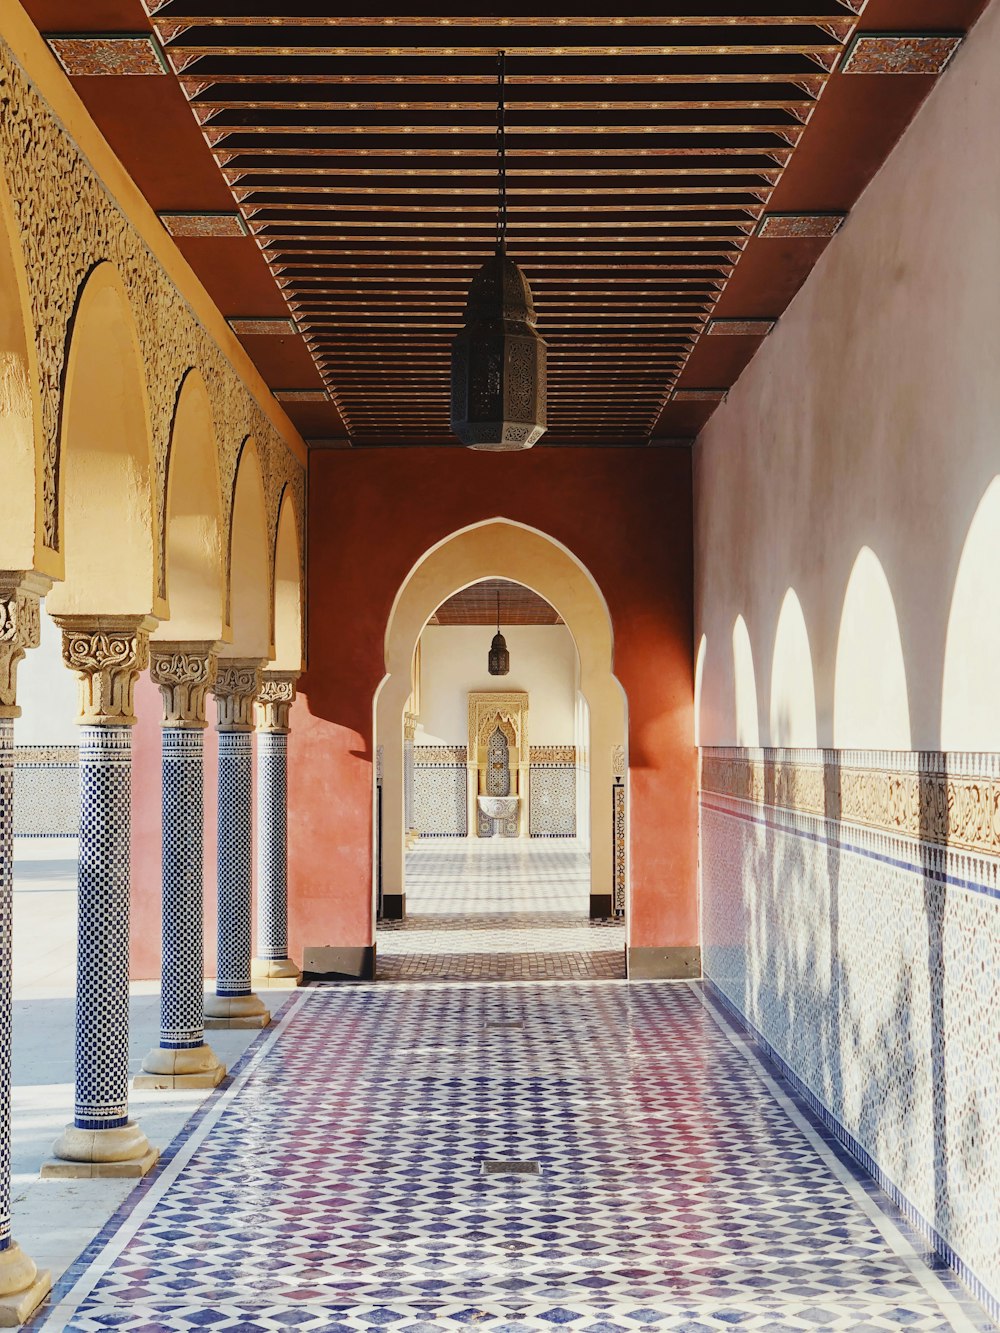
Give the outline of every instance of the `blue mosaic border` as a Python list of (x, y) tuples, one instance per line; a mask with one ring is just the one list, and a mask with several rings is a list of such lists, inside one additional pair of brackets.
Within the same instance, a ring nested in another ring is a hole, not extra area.
[(112, 1215), (54, 1284), (48, 1297), (22, 1326), (26, 1329), (37, 1328), (49, 1317), (53, 1310), (69, 1293), (156, 1182), (164, 1169), (169, 1166), (219, 1100), (229, 1092), (233, 1083), (256, 1055), (259, 1048), (274, 1036), (275, 1025), (288, 1016), (292, 1008), (304, 1000), (304, 990), (291, 994), (275, 1011), (270, 1025), (259, 1032), (227, 1073), (226, 1077), (191, 1115), (160, 1155), (155, 1167), (139, 1181)]
[(699, 983), (708, 999), (716, 1005), (735, 1030), (748, 1034), (756, 1048), (753, 1053), (764, 1069), (770, 1064), (790, 1087), (811, 1118), (819, 1122), (819, 1128), (828, 1132), (823, 1137), (843, 1149), (838, 1156), (857, 1178), (869, 1177), (892, 1202), (922, 1240), (931, 1246), (935, 1252), (961, 1280), (994, 1321), (1000, 1324), (1000, 1299), (987, 1288), (946, 1241), (885, 1173), (877, 1162), (843, 1124), (825, 1105), (729, 997), (709, 977), (704, 976)]
[(702, 796), (700, 804), (704, 808), (731, 818), (806, 840), (825, 847), (830, 847), (890, 866), (948, 886), (983, 895), (1000, 902), (1000, 887), (952, 875), (931, 865), (901, 859), (873, 851), (836, 837), (810, 832), (791, 823), (783, 823), (716, 804)]

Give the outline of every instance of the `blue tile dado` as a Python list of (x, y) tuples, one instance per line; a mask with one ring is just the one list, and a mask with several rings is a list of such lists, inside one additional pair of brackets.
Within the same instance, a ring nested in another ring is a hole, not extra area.
[[(296, 994), (273, 1031), (261, 1033), (227, 1085), (213, 1095), (63, 1280), (35, 1328), (136, 1333), (399, 1330), (577, 1330), (581, 1333), (634, 1333), (638, 1330), (985, 1330), (991, 1323), (779, 1077), (696, 984), (594, 982), (414, 984), (311, 989)], [(537, 1163), (537, 1173), (484, 1171), (483, 1163)]]

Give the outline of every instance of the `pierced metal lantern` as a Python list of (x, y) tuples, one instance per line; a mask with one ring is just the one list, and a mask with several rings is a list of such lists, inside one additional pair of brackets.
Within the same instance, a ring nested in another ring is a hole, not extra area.
[(505, 639), (500, 630), (500, 598), (498, 590), (497, 595), (497, 632), (492, 641), (488, 659), (488, 670), (490, 675), (495, 676), (508, 675), (510, 663), (510, 658)]
[(501, 250), (486, 262), (472, 281), (467, 300), (464, 325), (452, 344), (451, 382), (452, 386), (451, 429), (463, 444), (477, 450), (512, 451), (530, 448), (547, 429), (546, 378), (546, 344), (537, 331), (531, 291), (523, 271)]

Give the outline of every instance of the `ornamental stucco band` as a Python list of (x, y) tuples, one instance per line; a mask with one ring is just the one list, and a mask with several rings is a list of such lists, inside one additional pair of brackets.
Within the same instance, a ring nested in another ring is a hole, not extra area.
[[(241, 447), (248, 436), (254, 439), (260, 457), (271, 551), (282, 495), (289, 486), (294, 497), (301, 552), (304, 472), (215, 340), (198, 321), (184, 298), (29, 80), (9, 47), (0, 39), (0, 167), (9, 190), (20, 234), (41, 389), (42, 439), (42, 541), (53, 551), (60, 547), (59, 480), (62, 397), (71, 322), (81, 287), (98, 264), (109, 261), (122, 279), (136, 327), (145, 375), (155, 478), (155, 499), (160, 537), (160, 596), (165, 595), (166, 485), (174, 412), (181, 386), (190, 369), (199, 369), (207, 386), (217, 444), (223, 524), (229, 532), (234, 480)], [(73, 226), (53, 226), (53, 218), (72, 218)], [(273, 569), (268, 570), (273, 594)]]

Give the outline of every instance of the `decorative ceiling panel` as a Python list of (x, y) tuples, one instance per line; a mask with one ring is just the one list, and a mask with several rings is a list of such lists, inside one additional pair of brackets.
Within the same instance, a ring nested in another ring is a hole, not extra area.
[(440, 606), (430, 620), (432, 625), (470, 625), (495, 626), (497, 622), (497, 595), (500, 599), (501, 626), (552, 625), (563, 624), (562, 619), (552, 606), (537, 594), (523, 585), (501, 579), (489, 579), (474, 584), (455, 594)]

